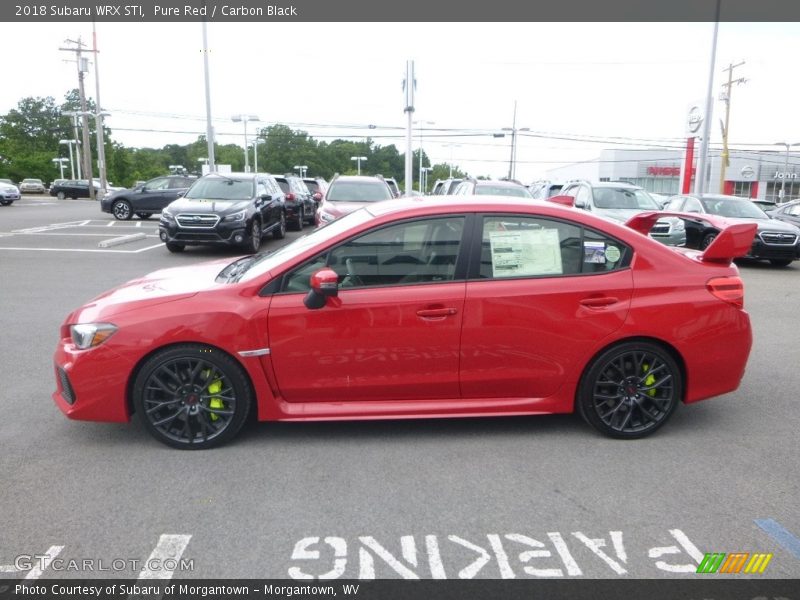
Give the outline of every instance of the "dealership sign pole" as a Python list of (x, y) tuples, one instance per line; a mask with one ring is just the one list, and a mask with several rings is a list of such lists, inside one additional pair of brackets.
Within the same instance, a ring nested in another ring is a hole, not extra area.
[(681, 193), (686, 194), (691, 193), (691, 184), (694, 171), (693, 163), (694, 157), (695, 140), (704, 120), (704, 116), (699, 101), (689, 106), (687, 115), (685, 131), (687, 138), (684, 164), (681, 171)]

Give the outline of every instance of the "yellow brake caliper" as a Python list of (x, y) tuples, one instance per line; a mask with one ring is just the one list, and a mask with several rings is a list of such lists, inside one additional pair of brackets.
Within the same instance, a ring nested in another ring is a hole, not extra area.
[[(652, 386), (656, 381), (655, 376), (650, 372), (644, 380), (644, 384), (647, 386)], [(656, 393), (656, 389), (651, 389), (646, 392), (652, 397), (654, 397)], [(650, 366), (644, 363), (643, 368), (643, 372), (648, 373)]]
[[(222, 390), (222, 383), (221, 379), (216, 379), (209, 384), (208, 389), (209, 394), (212, 394), (209, 403), (209, 408), (219, 410), (224, 409), (224, 401), (219, 397), (213, 397), (214, 394), (219, 394)], [(218, 415), (212, 412), (210, 415), (211, 420), (215, 421), (219, 419)], [(206, 372), (206, 377), (210, 376), (210, 370)]]

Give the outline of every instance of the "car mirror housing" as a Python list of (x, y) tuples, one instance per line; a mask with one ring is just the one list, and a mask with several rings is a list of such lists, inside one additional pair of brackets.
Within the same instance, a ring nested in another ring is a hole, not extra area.
[(333, 269), (327, 268), (323, 268), (312, 274), (310, 278), (310, 283), (311, 289), (304, 300), (305, 306), (310, 309), (318, 309), (325, 306), (327, 297), (336, 297), (338, 294), (338, 275)]
[(261, 196), (261, 200), (265, 201), (263, 202), (268, 202), (272, 200), (272, 196), (269, 194), (264, 194), (262, 195)]
[(547, 201), (559, 204), (566, 206), (579, 206), (576, 202), (574, 197), (567, 195), (555, 195), (557, 196), (552, 196), (546, 199)]

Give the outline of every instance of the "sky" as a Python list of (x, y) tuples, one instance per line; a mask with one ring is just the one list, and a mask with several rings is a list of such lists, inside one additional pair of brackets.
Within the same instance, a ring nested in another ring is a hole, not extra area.
[[(232, 114), (256, 114), (262, 123), (248, 125), (248, 131), (280, 121), (322, 140), (371, 137), (379, 145), (395, 144), (402, 153), (406, 149), (403, 80), (406, 60), (415, 60), (417, 84), (412, 148), (422, 146), (434, 163), (451, 161), (472, 175), (500, 177), (508, 175), (511, 139), (492, 136), (513, 125), (515, 101), (518, 133), (516, 177), (526, 183), (545, 177), (548, 168), (597, 157), (603, 148), (682, 146), (688, 105), (706, 97), (714, 23), (211, 23), (207, 24), (212, 115), (218, 143), (244, 143), (243, 125), (231, 121)], [(205, 132), (205, 88), (201, 23), (98, 23), (97, 28), (101, 106), (112, 114), (106, 121), (114, 140), (132, 147), (160, 147), (169, 143), (188, 144)], [(734, 148), (775, 148), (775, 142), (800, 142), (798, 58), (800, 54), (800, 23), (720, 23), (713, 86), (712, 145), (721, 143), (720, 118), (724, 117), (724, 104), (718, 100), (729, 64), (743, 62), (733, 73), (748, 80), (732, 91), (729, 144)], [(79, 36), (91, 47), (91, 23), (0, 23), (0, 36), (7, 50), (0, 90), (0, 114), (5, 114), (26, 96), (53, 96), (59, 104), (68, 90), (77, 87), (76, 66), (60, 48)], [(95, 97), (94, 65), (86, 78), (87, 96)]]

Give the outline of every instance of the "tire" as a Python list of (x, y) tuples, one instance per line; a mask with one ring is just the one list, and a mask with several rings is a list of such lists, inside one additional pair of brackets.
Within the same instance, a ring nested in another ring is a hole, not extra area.
[(682, 396), (683, 388), (682, 373), (676, 362), (664, 348), (650, 342), (639, 341), (622, 343), (606, 350), (594, 359), (585, 372), (580, 382), (576, 404), (581, 416), (598, 431), (610, 437), (625, 439), (641, 438), (651, 434), (663, 425), (673, 413)]
[(112, 213), (117, 220), (126, 221), (131, 219), (133, 215), (132, 207), (128, 201), (124, 200), (116, 200), (112, 206)]
[(179, 253), (184, 251), (186, 245), (170, 242), (165, 242), (166, 247), (169, 252), (174, 253)]
[(138, 218), (142, 220), (147, 220), (151, 218), (153, 214), (149, 213), (148, 213), (139, 212), (135, 213)]
[(717, 232), (712, 232), (705, 234), (701, 241), (700, 248), (701, 250), (705, 250), (714, 240), (718, 234)]
[(262, 242), (262, 235), (261, 224), (259, 220), (254, 218), (251, 225), (249, 239), (244, 245), (246, 249), (254, 254), (258, 252)]
[(250, 386), (243, 368), (228, 355), (213, 347), (194, 344), (184, 344), (160, 350), (142, 364), (134, 381), (132, 392), (133, 405), (149, 433), (158, 441), (175, 448), (192, 450), (207, 449), (224, 444), (236, 436), (245, 422), (253, 402)]
[(0, 204), (4, 206), (9, 206), (11, 205), (13, 201), (9, 201), (3, 200), (5, 201), (0, 201)]
[(273, 229), (273, 235), (274, 239), (280, 240), (285, 238), (286, 232), (286, 217), (284, 212), (282, 210), (279, 223), (277, 227)]
[(58, 193), (57, 191), (57, 198), (60, 200), (64, 200), (66, 199), (66, 195), (63, 191), (59, 191)]
[(769, 261), (773, 266), (780, 267), (786, 267), (790, 265), (793, 261), (793, 259), (770, 259)]
[(305, 214), (304, 209), (302, 205), (297, 207), (295, 212), (295, 216), (294, 220), (292, 224), (292, 229), (298, 231), (302, 231), (305, 221)]

